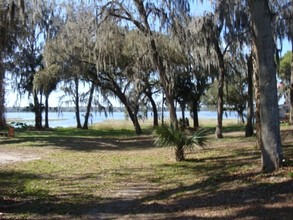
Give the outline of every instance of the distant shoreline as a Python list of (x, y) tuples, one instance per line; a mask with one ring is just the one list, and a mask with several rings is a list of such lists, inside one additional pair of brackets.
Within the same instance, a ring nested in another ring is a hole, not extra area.
[[(49, 110), (49, 112), (55, 112), (57, 113), (58, 111), (67, 112), (75, 112), (75, 107), (50, 107)], [(6, 107), (5, 110), (5, 112), (33, 112), (27, 107)], [(125, 110), (125, 108), (123, 107), (112, 107), (114, 108), (110, 110), (112, 111), (115, 112), (124, 112)], [(82, 106), (80, 108), (80, 113), (86, 112), (87, 108), (88, 107)], [(92, 110), (92, 112), (96, 112), (98, 113), (100, 112), (99, 109), (97, 107), (93, 107)], [(110, 109), (106, 108), (106, 110), (108, 113)], [(105, 110), (101, 111), (102, 112), (105, 112), (103, 111)]]

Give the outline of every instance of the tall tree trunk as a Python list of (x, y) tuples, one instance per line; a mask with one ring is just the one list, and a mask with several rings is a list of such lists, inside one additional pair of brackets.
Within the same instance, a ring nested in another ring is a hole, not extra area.
[(259, 76), (257, 60), (256, 55), (256, 49), (254, 43), (252, 46), (252, 53), (253, 71), (253, 78), (254, 92), (256, 108), (255, 111), (255, 119), (256, 129), (257, 145), (259, 149), (260, 149), (264, 148), (262, 147), (261, 130), (260, 110), (260, 100), (259, 81)]
[[(293, 14), (293, 9), (292, 9), (290, 18), (289, 23), (289, 31), (290, 37), (289, 37), (291, 41), (291, 50), (292, 54), (291, 67), (290, 86), (290, 106), (289, 123), (292, 124), (293, 124)], [(293, 0), (291, 0), (291, 8), (293, 8)]]
[(148, 93), (146, 94), (148, 98), (149, 99), (152, 106), (153, 114), (153, 125), (154, 127), (158, 126), (158, 112), (156, 104), (153, 98), (152, 97), (151, 93)]
[(42, 129), (42, 119), (41, 104), (38, 99), (38, 96), (37, 91), (34, 90), (33, 94), (34, 100), (34, 105), (35, 121), (35, 128), (39, 130)]
[(48, 118), (49, 110), (49, 94), (46, 94), (45, 97), (45, 128), (49, 128), (49, 116)]
[(0, 129), (4, 129), (6, 127), (5, 110), (5, 85), (4, 81), (5, 77), (5, 72), (4, 67), (2, 62), (1, 51), (0, 52)]
[(182, 120), (182, 126), (185, 127), (186, 127), (185, 114), (185, 104), (182, 104), (181, 106)]
[(247, 59), (247, 66), (248, 70), (247, 74), (248, 88), (248, 100), (247, 117), (247, 121), (245, 129), (245, 137), (249, 137), (253, 136), (254, 133), (253, 128), (253, 110), (254, 112), (253, 103), (253, 69), (252, 52), (249, 57)]
[(173, 88), (171, 88), (171, 82), (169, 82), (168, 78), (166, 75), (166, 69), (163, 63), (163, 60), (161, 56), (159, 55), (156, 44), (151, 32), (150, 33), (150, 45), (152, 52), (152, 59), (154, 63), (158, 69), (159, 74), (160, 78), (160, 81), (164, 90), (164, 91), (166, 98), (169, 112), (170, 116), (170, 120), (171, 124), (173, 124), (175, 128), (178, 128), (178, 123), (174, 101), (173, 92)]
[(142, 130), (139, 123), (137, 116), (137, 112), (133, 112), (131, 108), (128, 103), (124, 103), (125, 106), (129, 116), (134, 126), (136, 134), (138, 135), (142, 134)]
[[(290, 124), (293, 124), (293, 36), (291, 36), (291, 43), (292, 45), (291, 46), (292, 46), (291, 52), (292, 51), (292, 60), (291, 60), (291, 77), (290, 77), (290, 83), (292, 83), (290, 84), (290, 116), (289, 116), (290, 118), (289, 119)], [(293, 15), (291, 15), (293, 20)], [(292, 25), (293, 25), (293, 21), (292, 21)], [(291, 27), (293, 29), (293, 27)], [(291, 30), (293, 32), (293, 30)], [(291, 35), (293, 35), (293, 33)], [(292, 3), (293, 4), (293, 3)], [(293, 7), (293, 6), (292, 7)]]
[(74, 79), (75, 85), (75, 115), (77, 124), (77, 128), (82, 128), (81, 124), (80, 115), (79, 100), (79, 80), (77, 77)]
[(225, 71), (224, 56), (222, 53), (219, 45), (218, 42), (215, 42), (217, 55), (218, 57), (219, 63), (219, 67), (218, 86), (218, 93), (217, 112), (217, 122), (216, 133), (215, 131), (216, 138), (223, 138), (222, 129), (223, 113), (224, 95), (224, 89)]
[(249, 0), (249, 3), (252, 20), (253, 34), (254, 39), (253, 40), (256, 47), (256, 54), (259, 71), (259, 81), (260, 103), (261, 138), (262, 144), (261, 152), (262, 154), (262, 170), (265, 172), (272, 172), (280, 167), (282, 160), (282, 151), (280, 133), (278, 100), (277, 91), (276, 68), (274, 57), (275, 49), (273, 37), (272, 25), (271, 17), (272, 17), (267, 0)]
[(164, 96), (164, 92), (163, 91), (162, 97), (162, 101), (161, 110), (162, 108), (161, 117), (161, 123), (163, 126), (164, 122), (164, 104), (165, 100)]
[(136, 134), (138, 135), (142, 134), (142, 130), (139, 123), (137, 116), (138, 110), (138, 106), (134, 111), (131, 107), (124, 93), (120, 90), (118, 85), (114, 84), (114, 87), (117, 88), (111, 91), (115, 94), (123, 104), (125, 107), (132, 122), (135, 129)]
[(193, 108), (192, 106), (193, 112), (193, 122), (194, 120), (193, 124), (194, 129), (195, 128), (199, 128), (199, 124), (198, 111), (198, 100), (194, 100), (192, 101), (193, 103)]
[(83, 124), (83, 129), (88, 129), (88, 122), (91, 111), (91, 107), (93, 98), (94, 91), (95, 89), (95, 85), (96, 84), (92, 83), (90, 90), (89, 98), (86, 111), (84, 125)]

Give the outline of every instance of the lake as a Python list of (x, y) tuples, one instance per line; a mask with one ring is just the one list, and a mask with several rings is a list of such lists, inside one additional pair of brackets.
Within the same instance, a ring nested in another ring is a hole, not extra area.
[[(64, 112), (61, 114), (54, 112), (49, 112), (49, 124), (51, 128), (60, 127), (75, 127), (76, 125), (75, 112)], [(6, 118), (9, 123), (13, 121), (18, 122), (24, 122), (30, 125), (34, 125), (34, 113), (30, 112), (6, 112)], [(113, 115), (108, 115), (108, 118), (103, 114), (97, 113), (93, 113), (92, 118), (89, 119), (89, 124), (103, 122), (109, 119), (121, 120), (125, 120), (125, 112), (113, 112)], [(217, 113), (212, 111), (199, 111), (199, 119), (217, 119)], [(238, 117), (237, 112), (229, 112), (226, 116), (224, 113), (224, 118), (229, 117), (227, 118), (234, 119)], [(169, 113), (165, 111), (164, 115), (165, 119), (169, 117)], [(83, 125), (84, 113), (81, 113), (81, 121)], [(178, 119), (181, 115), (181, 112), (177, 112)], [(189, 118), (189, 111), (184, 114)], [(153, 117), (149, 114), (149, 120)], [(43, 118), (44, 120), (44, 113)], [(158, 115), (161, 116), (161, 114)]]

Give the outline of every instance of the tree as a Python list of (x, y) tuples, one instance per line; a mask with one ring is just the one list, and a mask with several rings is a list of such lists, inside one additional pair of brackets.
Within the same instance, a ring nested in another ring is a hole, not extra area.
[[(279, 64), (278, 71), (279, 76), (282, 81), (281, 82), (279, 88), (278, 86), (279, 91), (281, 94), (280, 96), (284, 95), (286, 104), (290, 104), (290, 94), (291, 76), (291, 69), (292, 57), (292, 53), (291, 51), (287, 51), (281, 59)], [(291, 120), (289, 116), (289, 122), (292, 123), (290, 120)]]
[(287, 51), (281, 59), (280, 62), (278, 69), (279, 75), (279, 77), (283, 80), (285, 84), (290, 84), (291, 70), (292, 53), (291, 51)]
[(0, 23), (0, 129), (6, 128), (5, 109), (5, 69), (6, 71), (5, 65), (5, 61), (8, 55), (12, 53), (17, 44), (17, 38), (22, 35), (22, 28), (24, 23), (25, 11), (24, 0), (14, 1), (10, 1), (2, 0), (0, 4), (0, 18), (1, 16)]
[(25, 23), (22, 28), (24, 33), (21, 37), (18, 37), (18, 46), (14, 48), (13, 55), (8, 59), (11, 67), (11, 71), (17, 82), (16, 88), (18, 93), (21, 94), (27, 92), (29, 96), (33, 96), (35, 117), (35, 128), (40, 129), (42, 128), (42, 110), (43, 106), (42, 101), (42, 90), (35, 90), (33, 83), (35, 74), (40, 70), (44, 68), (43, 57), (42, 53), (44, 44), (43, 42), (53, 37), (58, 29), (59, 25), (56, 24), (60, 21), (52, 14), (58, 15), (55, 3), (49, 3), (43, 0), (41, 1), (26, 1), (26, 18)]
[(253, 41), (256, 51), (256, 58), (259, 75), (259, 84), (260, 106), (261, 139), (262, 143), (261, 149), (262, 157), (262, 170), (265, 172), (271, 172), (280, 167), (282, 160), (282, 153), (279, 122), (279, 115), (277, 91), (276, 70), (276, 65), (274, 59), (275, 51), (272, 27), (272, 13), (270, 9), (268, 1), (262, 0), (255, 1), (253, 0), (249, 0), (249, 7), (252, 23)]
[(160, 82), (163, 88), (168, 104), (170, 115), (170, 119), (172, 124), (177, 128), (178, 124), (173, 94), (172, 95), (173, 85), (172, 78), (168, 74), (163, 58), (159, 51), (159, 46), (156, 40), (156, 32), (157, 28), (151, 23), (157, 21), (160, 27), (165, 30), (171, 24), (172, 27), (173, 17), (181, 17), (187, 13), (189, 8), (188, 1), (180, 0), (182, 1), (159, 1), (161, 2), (150, 1), (146, 2), (142, 0), (122, 1), (114, 0), (109, 2), (103, 6), (102, 11), (105, 17), (110, 16), (123, 20), (132, 24), (145, 36), (148, 41), (149, 49), (149, 54), (153, 63), (157, 70), (159, 75)]
[(55, 90), (58, 82), (60, 81), (61, 71), (62, 71), (61, 67), (55, 64), (54, 64), (39, 71), (35, 74), (34, 80), (33, 82), (34, 90), (39, 91), (41, 91), (41, 94), (44, 94), (45, 98), (45, 128), (49, 128), (49, 119), (48, 115), (49, 109), (49, 96), (51, 92)]
[[(142, 82), (136, 79), (140, 77), (134, 77), (140, 74), (138, 68), (137, 61), (142, 57), (136, 53), (137, 57), (133, 56), (128, 50), (127, 46), (135, 43), (127, 40), (128, 32), (125, 28), (121, 27), (111, 20), (97, 24), (93, 12), (88, 6), (84, 5), (77, 6), (69, 5), (67, 8), (68, 14), (66, 23), (56, 39), (48, 44), (46, 58), (52, 63), (63, 60), (67, 67), (65, 67), (71, 69), (76, 63), (79, 66), (94, 66), (96, 77), (90, 79), (84, 71), (78, 71), (78, 79), (88, 82), (94, 83), (96, 88), (99, 88), (99, 91), (105, 94), (118, 97), (120, 101), (124, 104), (138, 134), (142, 132), (138, 121), (137, 114), (139, 107), (138, 102), (142, 93), (141, 88)], [(66, 78), (77, 74), (76, 70), (66, 72), (70, 73)], [(70, 62), (70, 66), (66, 64)]]
[(176, 161), (181, 161), (185, 159), (185, 152), (188, 147), (195, 147), (193, 146), (203, 147), (206, 145), (207, 139), (207, 131), (201, 129), (197, 130), (194, 134), (190, 136), (183, 132), (183, 130), (179, 128), (176, 129), (172, 124), (168, 126), (164, 124), (162, 126), (156, 127), (155, 132), (155, 145), (159, 147), (165, 147), (174, 146), (175, 148), (175, 155)]
[[(286, 38), (290, 41), (291, 41), (291, 52), (293, 52), (293, 1), (291, 0), (284, 0), (282, 1), (277, 1), (272, 3), (274, 3), (272, 8), (278, 13), (275, 14), (274, 23), (274, 32), (276, 37), (280, 38), (281, 46), (282, 48), (282, 40)], [(292, 125), (293, 121), (293, 57), (291, 57), (291, 62), (290, 60), (291, 65), (290, 72), (290, 83), (289, 90), (290, 112), (289, 121)], [(277, 59), (278, 57), (278, 52), (276, 55)]]
[(254, 110), (253, 103), (253, 58), (251, 53), (250, 55), (246, 57), (247, 63), (247, 88), (248, 100), (247, 117), (247, 121), (245, 129), (245, 137), (250, 137), (254, 134), (253, 121)]

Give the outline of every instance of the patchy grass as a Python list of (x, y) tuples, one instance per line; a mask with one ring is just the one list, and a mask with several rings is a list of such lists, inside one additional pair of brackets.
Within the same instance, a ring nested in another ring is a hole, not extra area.
[(232, 124), (226, 126), (223, 140), (217, 140), (211, 135), (208, 147), (203, 150), (199, 149), (187, 152), (186, 161), (180, 162), (175, 162), (173, 149), (153, 147), (153, 139), (151, 134), (136, 136), (132, 128), (117, 122), (117, 129), (109, 125), (100, 125), (90, 130), (60, 129), (44, 132), (33, 131), (16, 134), (16, 138), (0, 138), (1, 152), (14, 152), (38, 155), (41, 159), (28, 162), (9, 163), (0, 165), (0, 219), (78, 219), (82, 218), (107, 219), (119, 218), (148, 219), (190, 218), (209, 219), (292, 219), (293, 202), (292, 171), (293, 147), (290, 128), (287, 129), (283, 144), (284, 154), (287, 160), (287, 166), (271, 174), (260, 174), (260, 152), (255, 146), (255, 138), (244, 138), (243, 126)]

